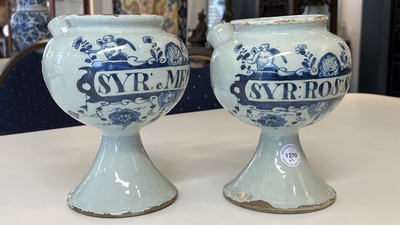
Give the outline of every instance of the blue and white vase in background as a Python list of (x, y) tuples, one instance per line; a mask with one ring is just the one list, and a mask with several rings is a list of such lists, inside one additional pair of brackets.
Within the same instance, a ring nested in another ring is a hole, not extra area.
[(327, 15), (302, 15), (291, 16), (237, 20), (216, 25), (208, 34), (207, 39), (214, 48), (211, 64), (211, 80), (214, 92), (221, 105), (242, 122), (261, 128), (261, 134), (258, 146), (252, 160), (239, 175), (225, 186), (223, 191), (227, 199), (242, 207), (258, 211), (278, 213), (298, 213), (316, 211), (327, 207), (334, 203), (336, 196), (334, 189), (315, 173), (307, 160), (300, 144), (299, 130), (322, 119), (339, 104), (349, 89), (352, 71), (351, 57), (349, 49), (344, 40), (326, 30)]
[(103, 134), (101, 145), (95, 160), (85, 177), (69, 194), (67, 200), (70, 207), (79, 213), (100, 217), (123, 217), (141, 215), (161, 209), (171, 204), (177, 197), (177, 189), (151, 162), (143, 146), (140, 135), (141, 128), (157, 120), (169, 112), (183, 95), (189, 78), (189, 57), (183, 42), (175, 36), (165, 32), (162, 28), (164, 17), (154, 15), (65, 15), (54, 18), (49, 24), (49, 29), (54, 37), (49, 41), (45, 49), (42, 62), (43, 76), (51, 95), (62, 109), (71, 116), (86, 124), (100, 129)]
[(47, 4), (47, 0), (16, 0), (17, 6), (15, 13), (12, 14), (10, 21), (13, 42), (15, 49), (13, 50), (21, 50), (39, 41), (51, 38), (51, 34), (47, 27), (48, 23), (52, 18), (52, 16), (48, 9)]

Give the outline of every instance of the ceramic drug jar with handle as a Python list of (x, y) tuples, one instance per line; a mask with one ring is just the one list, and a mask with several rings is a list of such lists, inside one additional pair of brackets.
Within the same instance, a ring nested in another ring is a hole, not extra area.
[(223, 190), (225, 197), (235, 204), (252, 210), (277, 213), (296, 213), (309, 212), (325, 208), (334, 203), (336, 196), (334, 189), (315, 173), (307, 161), (301, 146), (298, 133), (300, 128), (310, 125), (322, 119), (342, 100), (349, 88), (352, 71), (350, 51), (345, 42), (337, 36), (327, 31), (326, 26), (327, 17), (323, 15), (305, 15), (237, 20), (216, 25), (208, 34), (207, 39), (214, 48), (211, 64), (211, 79), (214, 93), (224, 108), (241, 121), (261, 129), (259, 144), (251, 161), (238, 176), (226, 185)]
[(17, 6), (16, 11), (12, 15), (10, 19), (10, 25), (15, 46), (16, 50), (21, 50), (41, 40), (47, 39), (51, 38), (51, 34), (47, 28), (47, 25), (53, 17), (49, 11), (47, 7), (47, 0), (17, 0), (16, 2)]
[(55, 17), (48, 25), (53, 37), (46, 46), (42, 63), (44, 79), (53, 98), (64, 111), (79, 121), (102, 130), (103, 135), (100, 148), (91, 168), (81, 182), (69, 193), (67, 201), (70, 207), (78, 212), (88, 215), (102, 217), (122, 217), (140, 215), (158, 210), (171, 204), (177, 198), (177, 188), (163, 176), (151, 162), (143, 146), (140, 135), (141, 128), (157, 120), (171, 110), (184, 93), (189, 77), (189, 63), (187, 50), (180, 39), (162, 30), (164, 18), (156, 15), (91, 15), (87, 16), (71, 15)]

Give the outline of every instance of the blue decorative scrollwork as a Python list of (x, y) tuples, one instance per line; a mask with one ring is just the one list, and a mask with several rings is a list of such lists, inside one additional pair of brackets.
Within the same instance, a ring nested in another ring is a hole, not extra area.
[[(229, 112), (245, 119), (252, 121), (255, 125), (274, 128), (295, 126), (300, 123), (304, 125), (311, 124), (324, 116), (337, 105), (349, 88), (351, 69), (350, 54), (344, 43), (339, 42), (340, 54), (339, 58), (333, 52), (326, 52), (323, 56), (318, 56), (310, 51), (305, 43), (299, 44), (293, 49), (295, 54), (289, 60), (286, 56), (292, 52), (282, 52), (268, 43), (264, 43), (256, 47), (246, 48), (241, 42), (232, 49), (237, 55), (236, 60), (240, 62), (240, 69), (244, 73), (239, 73), (230, 88), (230, 93), (236, 96), (238, 105)], [(302, 61), (297, 59), (298, 65), (292, 63), (290, 71), (286, 65), (297, 55), (303, 57)]]
[(163, 45), (159, 44), (154, 37), (148, 35), (141, 37), (140, 43), (135, 44), (126, 39), (109, 34), (97, 39), (96, 43), (92, 43), (81, 36), (77, 37), (72, 44), (73, 48), (86, 55), (84, 61), (87, 65), (78, 69), (85, 72), (77, 81), (77, 90), (86, 95), (84, 103), (74, 115), (95, 118), (99, 120), (98, 124), (106, 126), (120, 126), (124, 129), (133, 123), (142, 123), (151, 117), (151, 122), (167, 112), (182, 95), (189, 76), (188, 66), (189, 62), (188, 54), (182, 42), (178, 45), (173, 42), (169, 42)]

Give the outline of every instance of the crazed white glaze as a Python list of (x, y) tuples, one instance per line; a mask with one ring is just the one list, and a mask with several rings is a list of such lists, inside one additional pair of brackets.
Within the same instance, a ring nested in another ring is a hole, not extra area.
[(53, 19), (48, 26), (54, 37), (47, 43), (42, 63), (43, 73), (46, 84), (53, 98), (64, 111), (76, 119), (86, 124), (101, 129), (103, 133), (102, 143), (94, 163), (84, 178), (68, 196), (68, 204), (73, 210), (87, 215), (103, 217), (120, 217), (140, 215), (158, 210), (172, 203), (177, 198), (177, 189), (153, 165), (147, 155), (141, 141), (140, 134), (141, 128), (155, 121), (170, 111), (182, 96), (189, 78), (189, 57), (183, 42), (178, 38), (161, 30), (165, 18), (155, 15), (64, 15)]
[(349, 89), (352, 71), (351, 56), (348, 46), (343, 40), (326, 30), (327, 17), (322, 15), (303, 15), (238, 20), (219, 24), (212, 28), (207, 37), (214, 49), (211, 62), (211, 81), (214, 92), (221, 105), (233, 115), (244, 123), (261, 128), (261, 134), (257, 149), (252, 159), (239, 175), (224, 187), (224, 193), (228, 200), (240, 206), (257, 211), (280, 213), (297, 213), (314, 211), (328, 207), (335, 201), (336, 193), (329, 185), (314, 172), (303, 153), (298, 134), (299, 129), (319, 121), (337, 106)]

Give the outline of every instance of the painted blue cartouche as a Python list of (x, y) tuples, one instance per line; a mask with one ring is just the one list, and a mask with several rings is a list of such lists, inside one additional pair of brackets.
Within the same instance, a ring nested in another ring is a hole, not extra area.
[(293, 53), (282, 52), (267, 43), (262, 44), (257, 47), (245, 48), (242, 43), (237, 44), (233, 50), (237, 55), (236, 59), (240, 64), (240, 68), (243, 73), (237, 74), (236, 79), (230, 87), (230, 93), (236, 96), (238, 105), (230, 112), (244, 118), (248, 119), (258, 126), (275, 128), (286, 127), (292, 127), (302, 122), (307, 121), (307, 125), (311, 124), (318, 120), (332, 110), (340, 101), (348, 91), (350, 84), (351, 65), (350, 64), (349, 53), (343, 43), (339, 42), (341, 53), (339, 57), (332, 53), (328, 52), (318, 59), (312, 52), (308, 51), (306, 44), (299, 44), (293, 49), (294, 53), (303, 59), (295, 69), (290, 69), (286, 66), (289, 62), (285, 55)]

